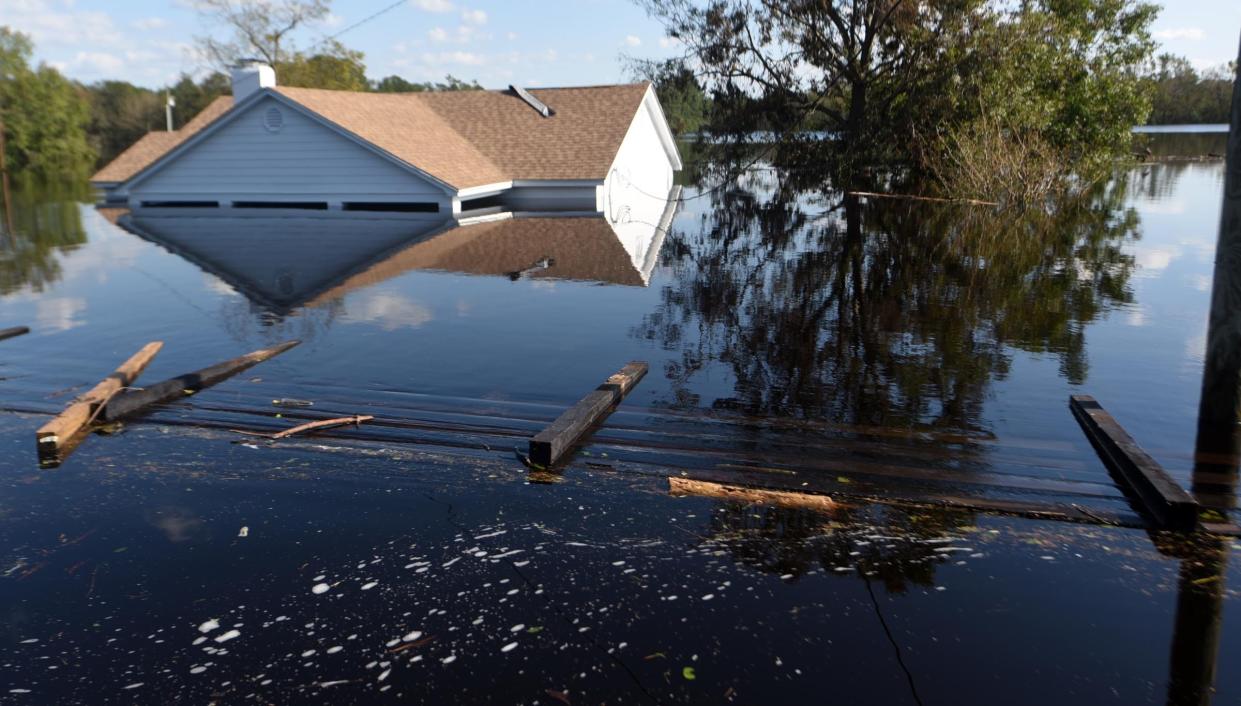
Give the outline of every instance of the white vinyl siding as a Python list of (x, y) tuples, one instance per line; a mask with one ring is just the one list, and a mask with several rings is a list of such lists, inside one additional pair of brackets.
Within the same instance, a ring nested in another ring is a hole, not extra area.
[[(451, 204), (450, 197), (436, 183), (426, 180), (274, 98), (267, 97), (244, 109), (243, 113), (129, 189), (130, 202), (191, 200), (234, 201), (326, 201), (334, 207), (345, 201), (387, 202), (396, 201), (421, 201)], [(280, 130), (271, 132), (265, 125), (265, 118), (272, 107), (280, 111)]]
[(674, 164), (665, 150), (656, 123), (658, 115), (653, 92), (649, 89), (621, 145), (611, 170), (605, 181), (603, 199), (604, 214), (613, 222), (642, 220), (648, 223), (657, 222), (664, 209), (666, 200), (673, 184)]

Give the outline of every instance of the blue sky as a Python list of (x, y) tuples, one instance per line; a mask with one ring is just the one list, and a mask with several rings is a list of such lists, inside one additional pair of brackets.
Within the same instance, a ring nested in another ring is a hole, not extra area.
[[(611, 83), (627, 78), (621, 56), (666, 57), (678, 50), (659, 25), (629, 0), (408, 0), (379, 17), (344, 33), (339, 40), (365, 52), (370, 77), (398, 74), (412, 80), (442, 79), (445, 74), (480, 81), (485, 87), (573, 85)], [(195, 37), (211, 31), (193, 8), (193, 0), (0, 0), (0, 22), (32, 35), (37, 43), (36, 56), (82, 82), (114, 77), (147, 86), (163, 86), (183, 71), (194, 73), (203, 69), (191, 50)], [(1198, 67), (1213, 66), (1235, 58), (1241, 29), (1241, 3), (1237, 0), (1178, 0), (1166, 2), (1153, 31), (1165, 50), (1186, 56)], [(303, 34), (303, 43), (338, 32), (392, 4), (393, 0), (335, 0), (331, 19)]]

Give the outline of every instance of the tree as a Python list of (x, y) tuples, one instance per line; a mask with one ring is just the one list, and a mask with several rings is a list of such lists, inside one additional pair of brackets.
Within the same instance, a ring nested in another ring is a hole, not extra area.
[(650, 81), (653, 85), (670, 128), (675, 135), (695, 134), (705, 125), (710, 108), (710, 102), (693, 72), (683, 61), (674, 59), (660, 62), (636, 62), (632, 72), (640, 79)]
[(86, 139), (86, 127), (89, 120), (88, 102), (80, 90), (54, 69), (45, 65), (32, 68), (29, 63), (34, 46), (28, 37), (7, 27), (0, 27), (0, 117), (3, 121), (8, 168), (15, 171), (24, 171), (46, 177), (59, 177), (69, 174), (79, 174), (88, 169), (95, 155)]
[(102, 161), (108, 161), (127, 148), (149, 131), (165, 128), (165, 102), (163, 94), (122, 81), (103, 81), (85, 88), (90, 101), (90, 121), (88, 127), (88, 139)]
[(641, 0), (687, 48), (687, 57), (714, 98), (709, 130), (734, 145), (752, 142), (755, 131), (770, 130), (778, 136), (770, 156), (779, 165), (818, 169), (844, 183), (884, 177), (873, 167), (893, 167), (882, 174), (923, 174), (935, 172), (933, 161), (947, 148), (943, 133), (969, 129), (980, 119), (1030, 134), (1056, 149), (1092, 178), (1099, 164), (1127, 151), (1131, 126), (1142, 121), (1148, 108), (1138, 72), (1153, 48), (1148, 30), (1156, 8), (1134, 0), (923, 0), (706, 0)]
[(362, 52), (349, 50), (332, 41), (332, 46), (328, 52), (311, 55), (294, 54), (291, 58), (274, 65), (279, 83), (288, 86), (354, 91), (369, 91), (370, 85), (365, 74)]
[(1154, 124), (1217, 123), (1228, 122), (1232, 85), (1232, 77), (1236, 75), (1235, 62), (1208, 70), (1200, 74), (1187, 59), (1169, 54), (1161, 54), (1156, 60), (1147, 78), (1152, 102), (1152, 109), (1149, 122)]
[(428, 82), (420, 83), (411, 82), (397, 75), (391, 75), (372, 83), (371, 89), (377, 92), (386, 93), (403, 93), (439, 91), (482, 90), (482, 86), (475, 81), (467, 82), (448, 74), (443, 83)]
[(273, 67), (282, 85), (301, 87), (364, 91), (369, 89), (362, 52), (346, 48), (343, 44), (330, 38), (303, 49), (298, 47), (293, 39), (296, 31), (324, 20), (330, 12), (330, 0), (200, 0), (197, 7), (206, 20), (230, 33), (226, 40), (210, 36), (198, 37), (198, 44), (210, 61), (219, 68), (227, 69), (244, 60), (257, 59)]
[(198, 0), (196, 6), (204, 19), (231, 32), (231, 37), (222, 40), (207, 36), (197, 38), (197, 42), (210, 61), (220, 68), (227, 69), (243, 59), (259, 59), (273, 67), (292, 59), (296, 51), (291, 42), (291, 35), (299, 28), (324, 20), (330, 12), (330, 0)]
[(206, 106), (219, 96), (231, 94), (231, 82), (228, 76), (220, 72), (213, 72), (197, 82), (189, 75), (183, 73), (176, 83), (169, 87), (167, 91), (175, 101), (174, 112), (174, 128), (179, 128), (199, 114)]

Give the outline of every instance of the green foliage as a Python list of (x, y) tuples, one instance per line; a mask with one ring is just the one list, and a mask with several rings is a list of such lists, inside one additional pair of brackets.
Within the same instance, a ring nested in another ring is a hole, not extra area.
[(166, 100), (169, 95), (174, 99), (173, 118), (174, 130), (182, 127), (218, 96), (232, 93), (229, 78), (221, 73), (213, 73), (198, 82), (184, 73), (177, 82), (167, 88), (155, 90), (139, 87), (123, 81), (102, 81), (82, 88), (90, 100), (90, 120), (87, 131), (89, 142), (98, 155), (98, 165), (106, 164), (148, 132), (166, 129)]
[(85, 129), (89, 119), (88, 101), (76, 87), (53, 68), (43, 65), (32, 68), (29, 63), (33, 47), (28, 37), (7, 27), (0, 27), (0, 115), (6, 140), (5, 153), (9, 169), (44, 175), (55, 175), (84, 172), (91, 164), (94, 154), (86, 139)]
[(1156, 60), (1154, 68), (1147, 77), (1152, 103), (1149, 123), (1158, 125), (1169, 124), (1228, 123), (1233, 80), (1238, 71), (1235, 62), (1200, 73), (1184, 58), (1162, 53)]
[(694, 74), (681, 60), (670, 60), (663, 62), (646, 62), (637, 64), (634, 71), (638, 78), (652, 82), (670, 128), (675, 135), (695, 134), (705, 126), (710, 108), (710, 102)]
[(370, 86), (365, 74), (364, 56), (362, 52), (348, 49), (335, 42), (330, 42), (326, 51), (309, 56), (294, 54), (289, 60), (278, 63), (274, 66), (280, 85), (298, 87), (353, 91), (368, 91)]
[(151, 130), (165, 129), (165, 100), (163, 94), (122, 81), (103, 81), (85, 88), (90, 101), (90, 120), (88, 128), (88, 139), (102, 161), (107, 162)]
[(371, 90), (382, 93), (405, 93), (439, 91), (482, 90), (482, 86), (475, 81), (465, 81), (448, 74), (443, 83), (431, 82), (415, 83), (396, 75), (391, 75), (371, 83)]
[(174, 127), (178, 128), (191, 120), (218, 96), (231, 94), (231, 83), (228, 76), (219, 72), (214, 72), (197, 82), (190, 75), (182, 74), (178, 81), (167, 89), (175, 101), (174, 111)]
[(1129, 152), (1132, 126), (1144, 122), (1150, 106), (1140, 73), (1154, 49), (1148, 30), (1157, 8), (1139, 0), (931, 0), (919, 3), (886, 0), (712, 0), (703, 6), (694, 0), (645, 0), (647, 6), (687, 48), (713, 99), (708, 131), (749, 154), (757, 130), (767, 130), (777, 138), (768, 153), (776, 165), (817, 170), (840, 183), (867, 182), (893, 174), (945, 176), (937, 167), (956, 132), (980, 134), (979, 122), (1022, 136), (1010, 144), (1050, 148), (1067, 161), (1056, 171), (1092, 181), (1116, 158)]

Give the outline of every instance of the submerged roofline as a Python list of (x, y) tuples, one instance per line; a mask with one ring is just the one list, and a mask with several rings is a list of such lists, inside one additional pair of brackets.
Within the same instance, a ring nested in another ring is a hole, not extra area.
[(458, 189), (447, 182), (407, 162), (353, 133), (300, 103), (272, 88), (264, 88), (254, 93), (230, 109), (209, 125), (184, 141), (136, 174), (121, 183), (128, 191), (166, 166), (192, 148), (238, 118), (265, 97), (269, 97), (294, 110), (371, 152), (428, 181), (439, 188), (447, 195), (452, 196), (458, 194)]

